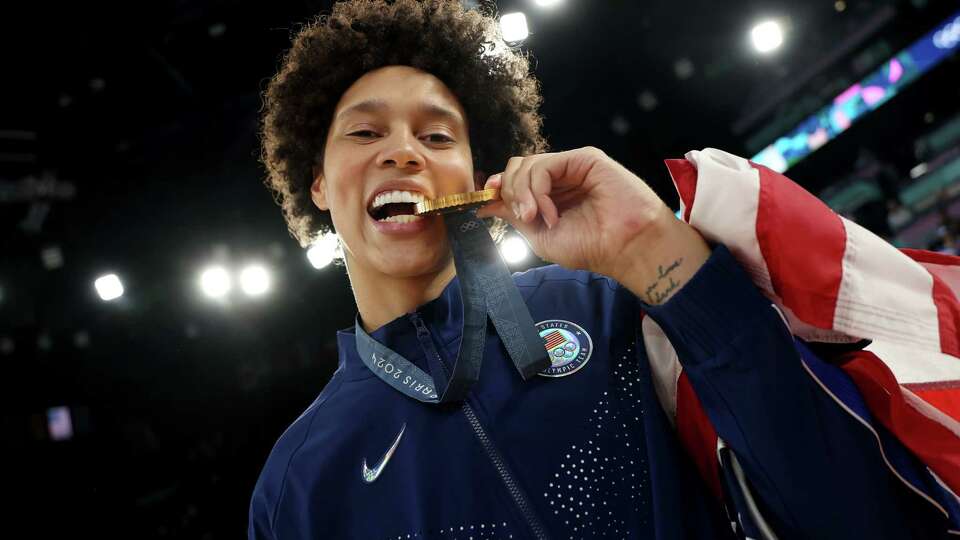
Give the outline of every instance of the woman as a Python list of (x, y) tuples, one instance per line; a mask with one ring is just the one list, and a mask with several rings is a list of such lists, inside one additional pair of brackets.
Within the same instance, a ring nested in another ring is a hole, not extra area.
[[(676, 218), (644, 182), (595, 148), (548, 153), (540, 131), (538, 86), (524, 58), (501, 46), (494, 18), (442, 0), (356, 1), (345, 2), (300, 31), (266, 95), (263, 129), (264, 160), (291, 231), (303, 246), (332, 226), (339, 235), (358, 311), (357, 327), (338, 332), (340, 367), (317, 399), (281, 436), (256, 483), (250, 510), (249, 538), (643, 538), (812, 537), (931, 538), (946, 530), (942, 519), (888, 473), (874, 439), (806, 375), (796, 357), (813, 354), (791, 336), (778, 311), (760, 294), (723, 245), (709, 246), (693, 228)], [(443, 217), (413, 216), (413, 202), (483, 188), (499, 187), (502, 199), (477, 211), (497, 234), (505, 220), (521, 232), (540, 257), (558, 264), (512, 276), (553, 359), (542, 376), (525, 381), (513, 370), (499, 334), (488, 326), (479, 380), (463, 401), (427, 404), (379, 378), (358, 351), (368, 335), (444, 385), (460, 350), (464, 306)], [(644, 313), (668, 335), (711, 421), (733, 451), (721, 450), (720, 476), (700, 478), (664, 412), (639, 328)]]

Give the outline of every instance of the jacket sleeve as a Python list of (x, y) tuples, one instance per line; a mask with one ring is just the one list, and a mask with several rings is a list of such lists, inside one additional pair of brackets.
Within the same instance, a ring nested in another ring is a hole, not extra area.
[[(803, 362), (797, 346), (778, 309), (760, 293), (726, 248), (717, 244), (707, 262), (683, 288), (662, 306), (643, 306), (663, 330), (676, 351), (684, 371), (716, 432), (737, 463), (733, 466), (748, 485), (752, 501), (778, 538), (936, 538), (943, 534), (943, 524), (890, 474), (871, 428), (856, 418), (822, 387)], [(728, 486), (732, 471), (724, 470)], [(739, 503), (735, 512), (745, 511)]]
[(273, 506), (269, 501), (263, 488), (263, 478), (261, 477), (254, 489), (249, 508), (248, 527), (248, 540), (275, 540), (271, 518)]

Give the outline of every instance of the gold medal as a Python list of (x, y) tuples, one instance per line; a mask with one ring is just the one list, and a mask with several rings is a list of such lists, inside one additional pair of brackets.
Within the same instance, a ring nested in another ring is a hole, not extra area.
[(415, 215), (434, 215), (455, 212), (479, 206), (490, 201), (499, 200), (499, 188), (483, 190), (450, 195), (431, 200), (427, 200), (421, 203), (415, 204)]

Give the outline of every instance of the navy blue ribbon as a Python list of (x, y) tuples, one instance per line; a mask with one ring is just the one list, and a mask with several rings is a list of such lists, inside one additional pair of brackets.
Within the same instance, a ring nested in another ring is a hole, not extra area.
[(482, 363), (488, 314), (520, 376), (526, 381), (551, 365), (542, 338), (485, 224), (472, 209), (443, 215), (459, 279), (463, 311), (463, 327), (459, 353), (451, 375), (441, 393), (434, 383), (434, 378), (399, 354), (370, 337), (363, 329), (358, 317), (355, 326), (357, 348), (362, 361), (379, 377), (396, 389), (417, 400), (429, 403), (444, 403), (461, 401), (477, 381)]

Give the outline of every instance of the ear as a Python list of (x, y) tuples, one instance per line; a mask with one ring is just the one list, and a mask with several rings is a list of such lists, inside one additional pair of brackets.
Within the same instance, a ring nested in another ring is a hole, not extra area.
[(314, 167), (313, 172), (314, 179), (311, 185), (311, 198), (314, 204), (318, 209), (326, 211), (329, 210), (329, 205), (327, 201), (325, 179), (321, 171), (316, 167)]

